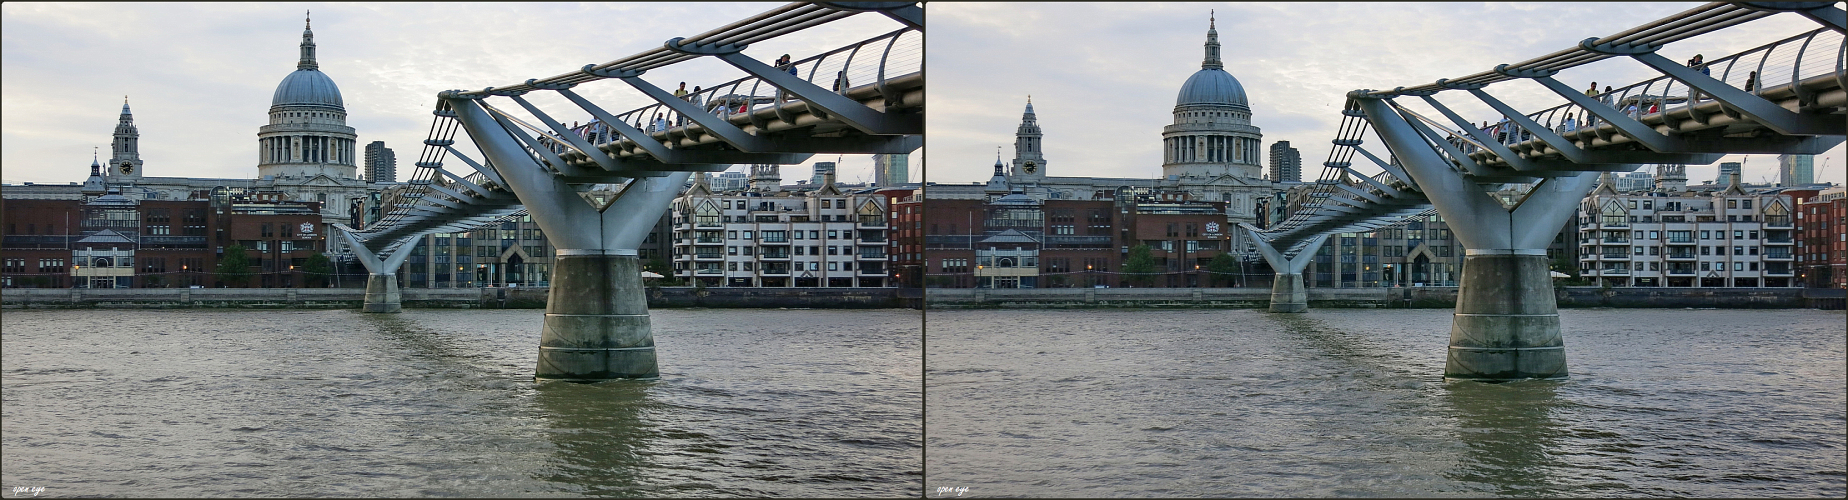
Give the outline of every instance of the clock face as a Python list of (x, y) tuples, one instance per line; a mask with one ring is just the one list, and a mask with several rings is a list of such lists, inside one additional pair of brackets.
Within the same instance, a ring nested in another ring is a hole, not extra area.
[(132, 174), (134, 170), (134, 164), (127, 162), (123, 162), (119, 167), (119, 171), (123, 174)]
[(1032, 162), (1026, 162), (1023, 167), (1024, 172), (1031, 174), (1036, 172), (1037, 168), (1036, 164)]

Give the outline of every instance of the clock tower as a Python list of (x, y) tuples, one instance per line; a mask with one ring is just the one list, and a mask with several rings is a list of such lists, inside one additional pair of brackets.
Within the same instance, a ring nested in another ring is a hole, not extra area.
[(105, 174), (112, 184), (119, 182), (134, 182), (143, 176), (142, 163), (138, 153), (138, 133), (125, 95), (123, 105), (112, 143), (112, 157), (104, 167)]
[(1017, 181), (1032, 182), (1044, 181), (1046, 175), (1046, 162), (1042, 154), (1042, 135), (1029, 95), (1021, 123), (1017, 130), (1015, 146), (1016, 156), (1013, 161), (1013, 170), (1010, 175)]

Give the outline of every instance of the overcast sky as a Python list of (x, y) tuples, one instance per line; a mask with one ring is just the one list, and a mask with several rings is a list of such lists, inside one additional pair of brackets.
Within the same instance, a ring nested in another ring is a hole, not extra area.
[[(1285, 139), (1301, 150), (1305, 179), (1317, 178), (1328, 153), (1346, 91), (1363, 88), (1386, 89), (1469, 75), (1572, 47), (1584, 38), (1609, 35), (1698, 6), (1694, 3), (1260, 3), (930, 3), (927, 71), (932, 85), (927, 147), (932, 154), (929, 181), (952, 183), (984, 181), (991, 175), (997, 145), (1003, 147), (1003, 159), (1012, 159), (1013, 136), (1030, 93), (1045, 137), (1043, 147), (1050, 176), (1160, 176), (1162, 126), (1170, 124), (1179, 86), (1200, 67), (1210, 10), (1215, 10), (1225, 69), (1242, 83), (1253, 109), (1253, 124), (1261, 127), (1267, 158), (1269, 144)], [(1661, 53), (1676, 62), (1703, 52), (1709, 60), (1820, 27), (1795, 13), (1778, 15), (1668, 46)], [(1559, 74), (1556, 78), (1580, 89), (1590, 80), (1619, 87), (1659, 76), (1631, 59), (1611, 59)], [(1511, 81), (1486, 90), (1519, 109), (1541, 109), (1565, 102), (1533, 81)], [(1473, 122), (1491, 120), (1489, 108), (1462, 93), (1445, 93), (1438, 98)], [(1818, 181), (1844, 182), (1843, 146), (1815, 157)], [(1745, 181), (1777, 180), (1775, 155), (1746, 157)], [(1692, 185), (1716, 176), (1716, 164), (1687, 168)]]
[[(781, 5), (777, 3), (341, 3), (6, 3), (0, 6), (0, 81), (4, 110), (0, 123), (4, 182), (81, 182), (87, 175), (93, 147), (108, 150), (124, 94), (128, 96), (140, 134), (140, 151), (148, 176), (255, 178), (258, 130), (265, 122), (275, 86), (297, 66), (305, 10), (312, 10), (319, 68), (337, 83), (361, 145), (382, 139), (398, 157), (398, 180), (407, 180), (427, 134), (436, 92), (448, 89), (478, 89), (557, 75), (658, 47), (667, 39), (698, 34)], [(901, 28), (887, 16), (868, 13), (753, 46), (745, 53), (767, 62), (786, 52), (799, 59)], [(664, 88), (726, 82), (745, 75), (725, 63), (708, 58), (651, 71), (644, 79)], [(653, 103), (617, 80), (604, 80), (574, 89), (614, 113)], [(588, 121), (589, 116), (555, 95), (531, 99), (561, 121)], [(842, 183), (871, 179), (871, 156), (848, 156), (839, 171)], [(784, 166), (785, 182), (808, 178), (812, 166)], [(912, 179), (920, 180), (919, 157), (913, 157)], [(835, 161), (834, 155), (818, 155), (809, 161)], [(497, 99), (506, 109), (519, 110), (511, 101)]]

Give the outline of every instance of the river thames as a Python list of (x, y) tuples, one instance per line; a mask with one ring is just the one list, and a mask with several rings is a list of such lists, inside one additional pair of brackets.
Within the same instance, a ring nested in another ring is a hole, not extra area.
[(378, 316), (346, 310), (9, 310), (3, 314), (4, 487), (44, 488), (42, 496), (220, 497), (228, 496), (499, 497), (542, 496), (822, 497), (917, 496), (922, 490), (922, 386), (919, 312), (910, 310), (657, 310), (652, 312), (662, 377), (657, 382), (535, 383), (532, 378), (541, 310), (425, 310)]
[(933, 496), (1112, 497), (1409, 497), (1462, 496), (1841, 497), (1848, 493), (1847, 336), (1843, 312), (1808, 310), (1562, 310), (1570, 379), (1503, 383), (1447, 382), (1441, 378), (1451, 319), (1450, 310), (1317, 310), (1301, 315), (1271, 314), (1256, 310), (1158, 311), (935, 310), (927, 312), (927, 486)]

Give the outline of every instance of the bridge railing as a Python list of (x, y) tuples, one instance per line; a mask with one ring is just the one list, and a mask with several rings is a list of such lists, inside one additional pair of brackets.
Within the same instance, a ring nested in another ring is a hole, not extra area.
[[(1781, 89), (1818, 77), (1832, 76), (1844, 79), (1843, 54), (1845, 39), (1841, 33), (1825, 28), (1819, 29), (1774, 42), (1736, 54), (1705, 62), (1704, 66), (1715, 79), (1755, 95), (1762, 95), (1769, 89)], [(1666, 75), (1597, 94), (1598, 98), (1610, 108), (1619, 110), (1638, 120), (1658, 123), (1667, 115), (1712, 100), (1682, 82)], [(1594, 133), (1602, 123), (1582, 106), (1568, 103), (1528, 114), (1528, 118), (1569, 138)], [(1505, 144), (1518, 144), (1532, 139), (1529, 131), (1508, 123), (1519, 134), (1509, 134)], [(1612, 130), (1604, 133), (1605, 138), (1616, 133)]]
[[(845, 94), (850, 90), (868, 87), (882, 87), (892, 79), (922, 72), (923, 48), (921, 32), (905, 28), (790, 63), (785, 67), (807, 82)], [(747, 116), (765, 107), (779, 108), (802, 100), (757, 77), (745, 77), (689, 92), (685, 99), (720, 117)], [(687, 125), (690, 121), (664, 104), (657, 103), (614, 115), (621, 121), (665, 141), (669, 130)], [(625, 140), (607, 125), (594, 122), (578, 126), (573, 131), (594, 145)], [(546, 140), (556, 154), (576, 150), (562, 141)], [(661, 116), (660, 123), (655, 120), (656, 114)]]

